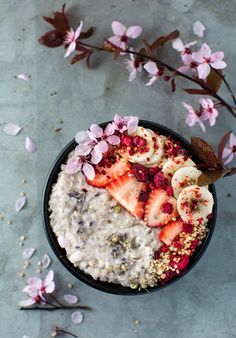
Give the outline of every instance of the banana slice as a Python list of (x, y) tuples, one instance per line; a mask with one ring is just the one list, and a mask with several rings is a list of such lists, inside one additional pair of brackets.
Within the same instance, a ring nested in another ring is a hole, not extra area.
[(153, 167), (159, 165), (162, 160), (162, 159), (164, 152), (164, 145), (163, 138), (151, 130), (149, 129), (146, 130), (149, 131), (150, 135), (152, 135), (152, 139), (154, 143), (154, 152), (151, 158), (148, 158), (146, 163), (144, 165), (147, 167)]
[(183, 189), (179, 196), (177, 200), (177, 208), (180, 215), (184, 222), (193, 223), (197, 221), (200, 222), (202, 221), (205, 222), (207, 221), (207, 216), (212, 213), (214, 202), (213, 197), (209, 190), (204, 187), (200, 187), (196, 185), (192, 185)]
[(195, 165), (195, 163), (189, 158), (185, 159), (187, 158), (184, 156), (178, 156), (168, 160), (163, 166), (162, 170), (164, 174), (164, 175), (167, 179), (171, 180), (171, 179), (176, 171), (181, 168), (184, 167), (194, 167)]
[(174, 196), (177, 198), (183, 189), (187, 187), (192, 185), (196, 185), (198, 177), (203, 173), (195, 167), (191, 167), (193, 166), (189, 167), (184, 167), (177, 170), (174, 174), (171, 180), (171, 184), (174, 192)]
[(148, 150), (147, 152), (139, 153), (138, 151), (133, 155), (128, 154), (127, 157), (128, 161), (132, 162), (133, 163), (139, 163), (145, 165), (146, 162), (147, 164), (148, 159), (150, 159), (153, 155), (155, 149), (154, 146), (154, 142), (152, 138), (152, 134), (149, 130), (142, 127), (138, 127), (136, 131), (134, 136), (136, 135), (145, 139), (147, 143), (146, 148), (147, 146)]

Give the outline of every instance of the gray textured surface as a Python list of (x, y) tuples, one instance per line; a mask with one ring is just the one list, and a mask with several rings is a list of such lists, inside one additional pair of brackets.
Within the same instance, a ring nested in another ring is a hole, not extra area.
[[(181, 133), (188, 139), (191, 135), (203, 136), (199, 128), (189, 129), (184, 125), (184, 114), (180, 104), (182, 100), (189, 102), (197, 100), (178, 91), (173, 96), (165, 83), (159, 82), (147, 89), (142, 78), (129, 85), (126, 71), (121, 61), (114, 63), (109, 56), (97, 57), (95, 70), (87, 71), (80, 63), (71, 67), (63, 57), (64, 49), (54, 50), (45, 48), (37, 43), (37, 38), (48, 29), (39, 17), (60, 8), (62, 2), (40, 0), (8, 1), (0, 0), (0, 28), (1, 36), (0, 59), (1, 80), (0, 99), (1, 108), (0, 123), (15, 122), (25, 128), (16, 138), (0, 134), (1, 187), (0, 212), (5, 215), (0, 225), (0, 309), (0, 338), (18, 338), (26, 334), (35, 338), (48, 338), (52, 324), (57, 324), (77, 332), (81, 338), (157, 338), (224, 338), (236, 336), (236, 274), (235, 265), (236, 251), (235, 202), (235, 178), (229, 178), (217, 184), (219, 211), (215, 233), (208, 249), (203, 258), (189, 275), (174, 285), (157, 293), (129, 298), (110, 295), (95, 290), (75, 280), (55, 258), (43, 233), (40, 215), (40, 196), (44, 180), (51, 163), (59, 151), (73, 136), (77, 130), (87, 128), (92, 121), (100, 122), (112, 118), (115, 112), (122, 114), (135, 114), (142, 118), (160, 122)], [(166, 33), (178, 27), (187, 41), (193, 40), (192, 23), (199, 18), (207, 27), (206, 40), (215, 50), (224, 49), (228, 66), (227, 77), (236, 92), (235, 41), (236, 1), (174, 0), (153, 0), (89, 1), (81, 0), (79, 4), (80, 12), (87, 28), (92, 24), (98, 27), (96, 34), (98, 40), (110, 35), (110, 21), (117, 19), (127, 24), (141, 24), (144, 28), (144, 35), (149, 36)], [(77, 327), (71, 324), (69, 312), (21, 312), (17, 310), (17, 303), (24, 295), (20, 292), (25, 282), (17, 277), (23, 265), (18, 237), (26, 234), (28, 238), (24, 246), (37, 246), (37, 253), (32, 259), (31, 273), (36, 272), (36, 263), (46, 251), (53, 259), (53, 267), (57, 273), (60, 294), (70, 280), (75, 284), (73, 292), (79, 295), (82, 303), (93, 306), (94, 312), (85, 315), (85, 322)], [(226, 130), (235, 126), (235, 122), (226, 111), (222, 110), (216, 126), (207, 132), (207, 139), (214, 144)], [(27, 192), (28, 205), (21, 213), (15, 214), (14, 204), (21, 191)], [(31, 156), (24, 149), (24, 138), (27, 134), (37, 141), (38, 151)], [(78, 1), (67, 2), (74, 19), (78, 18)], [(23, 72), (33, 76), (29, 84), (13, 77)], [(174, 52), (167, 48), (168, 59), (174, 61)], [(62, 131), (55, 133), (52, 129), (62, 127)], [(135, 319), (141, 320), (139, 325), (132, 324)], [(13, 221), (12, 226), (6, 223), (7, 218)], [(28, 184), (21, 184), (25, 177)], [(231, 191), (232, 197), (226, 197)], [(165, 52), (161, 51), (162, 59)]]

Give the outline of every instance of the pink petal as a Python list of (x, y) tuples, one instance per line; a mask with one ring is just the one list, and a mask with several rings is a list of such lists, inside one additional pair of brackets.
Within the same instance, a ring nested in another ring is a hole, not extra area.
[(204, 133), (206, 132), (206, 130), (205, 126), (203, 122), (199, 120), (199, 122), (198, 120), (199, 125)]
[(199, 51), (204, 58), (210, 58), (210, 57), (212, 53), (211, 48), (205, 43), (204, 42), (200, 50), (201, 51)]
[(35, 152), (37, 148), (35, 143), (28, 137), (26, 137), (25, 140), (25, 147), (28, 152), (33, 153)]
[(208, 107), (208, 102), (203, 98), (201, 98), (200, 97), (199, 102), (202, 107), (202, 108), (207, 109)]
[(78, 301), (78, 297), (72, 294), (65, 294), (63, 297), (66, 302), (70, 304), (76, 304)]
[(87, 132), (85, 131), (80, 131), (76, 134), (75, 139), (75, 141), (79, 144), (84, 143), (88, 143), (90, 140), (91, 142), (91, 140)]
[(68, 174), (74, 174), (81, 170), (81, 163), (79, 158), (77, 157), (72, 157), (74, 158), (70, 158), (67, 163), (65, 168), (65, 172)]
[(107, 152), (108, 149), (108, 145), (106, 141), (102, 140), (103, 141), (99, 141), (98, 144), (93, 148), (97, 150), (98, 150), (103, 153)]
[(144, 85), (146, 86), (150, 86), (159, 78), (156, 76), (152, 76), (149, 81)]
[(182, 66), (177, 69), (180, 73), (184, 73), (188, 72), (191, 68), (188, 66)]
[(69, 44), (69, 46), (64, 56), (65, 58), (69, 56), (69, 55), (75, 51), (76, 47), (76, 43), (77, 42), (73, 41)]
[(92, 124), (90, 127), (90, 131), (95, 138), (101, 138), (103, 135), (103, 130), (100, 126), (96, 124)]
[(122, 49), (124, 49), (120, 47), (124, 45), (122, 43), (120, 37), (116, 36), (113, 36), (111, 37), (107, 40), (113, 44), (113, 45)]
[(48, 283), (45, 289), (45, 292), (49, 294), (54, 292), (55, 288), (55, 284), (53, 280), (52, 282)]
[(155, 63), (151, 61), (149, 62), (148, 62), (144, 65), (144, 69), (150, 74), (152, 75), (156, 75), (158, 71), (158, 69), (156, 63)]
[(106, 127), (104, 133), (105, 136), (109, 136), (114, 134), (115, 130), (114, 125), (111, 123), (109, 123)]
[(78, 144), (80, 145), (76, 146), (75, 150), (75, 154), (78, 156), (86, 156), (91, 152), (92, 148), (93, 147), (89, 144)]
[(31, 258), (35, 252), (37, 250), (34, 248), (25, 248), (22, 253), (22, 255), (25, 261), (26, 260), (27, 260)]
[(191, 46), (196, 44), (198, 42), (195, 40), (191, 42), (185, 44), (185, 48), (187, 48), (191, 47)]
[(230, 148), (225, 147), (223, 151), (222, 158), (226, 158), (227, 157), (232, 153), (232, 149)]
[(222, 69), (226, 68), (227, 64), (223, 61), (216, 61), (213, 63), (211, 63), (211, 66), (215, 69)]
[(57, 239), (59, 244), (61, 248), (66, 248), (70, 245), (70, 241), (68, 239), (61, 235), (59, 235)]
[(127, 126), (128, 130), (128, 134), (131, 134), (136, 131), (137, 127), (138, 127), (139, 119), (138, 117), (134, 116), (132, 116), (128, 121)]
[(32, 276), (32, 278), (31, 276), (28, 280), (28, 283), (31, 288), (32, 289), (36, 290), (40, 289), (42, 285), (42, 281), (41, 278)]
[(50, 257), (46, 254), (45, 254), (42, 259), (42, 266), (44, 269), (48, 268), (51, 262)]
[(192, 59), (197, 62), (200, 63), (206, 62), (205, 61), (205, 60), (202, 55), (201, 52), (193, 52), (192, 55)]
[(101, 161), (103, 156), (101, 151), (97, 149), (94, 149), (91, 154), (92, 154), (91, 157), (91, 163), (96, 164), (97, 164)]
[(3, 130), (6, 134), (13, 136), (17, 135), (22, 129), (22, 128), (15, 124), (6, 124)]
[(18, 77), (17, 78), (22, 80), (27, 81), (31, 80), (31, 76), (29, 75), (24, 74), (20, 74), (16, 76)]
[(233, 132), (231, 132), (229, 140), (229, 143), (231, 147), (236, 146), (236, 134), (235, 136)]
[(195, 115), (195, 113), (194, 108), (190, 105), (184, 102), (182, 102), (182, 104), (189, 112), (190, 113), (194, 115)]
[(52, 270), (50, 270), (47, 274), (44, 280), (44, 285), (48, 285), (53, 281), (54, 277), (54, 271)]
[(198, 37), (202, 37), (204, 36), (204, 32), (206, 28), (200, 21), (196, 21), (193, 25), (193, 30), (194, 34), (198, 36)]
[(109, 143), (112, 145), (118, 145), (120, 142), (120, 138), (119, 137), (115, 135), (110, 135), (112, 136), (107, 137), (108, 144)]
[(199, 79), (204, 79), (209, 75), (210, 71), (210, 66), (206, 63), (202, 63), (204, 64), (201, 64), (197, 67)]
[(38, 294), (37, 293), (37, 292), (31, 285), (27, 285), (22, 291), (28, 294), (29, 296), (33, 297)]
[(142, 31), (142, 27), (140, 26), (131, 26), (127, 29), (126, 36), (133, 39), (134, 39), (141, 35)]
[(120, 22), (116, 21), (113, 21), (111, 25), (113, 33), (118, 36), (120, 36), (124, 35), (126, 31), (126, 27)]
[(129, 82), (132, 82), (136, 77), (137, 73), (137, 69), (133, 69), (130, 73), (129, 78)]
[(24, 307), (30, 306), (34, 304), (35, 302), (33, 298), (28, 298), (30, 299), (24, 300), (19, 302), (19, 306)]
[(184, 64), (184, 65), (188, 65), (190, 66), (193, 61), (194, 63), (193, 57), (192, 59), (192, 54), (185, 53), (181, 53), (181, 58)]
[(184, 51), (184, 46), (183, 42), (180, 38), (176, 38), (178, 39), (174, 39), (172, 42), (172, 46), (174, 50), (175, 49), (180, 52)]
[(210, 126), (216, 125), (215, 124), (216, 119), (214, 115), (210, 115), (209, 118), (209, 122)]
[(23, 209), (26, 204), (27, 200), (25, 196), (21, 196), (23, 197), (20, 197), (16, 200), (15, 207), (16, 212), (18, 212), (22, 209)]
[(80, 311), (76, 311), (71, 314), (71, 319), (74, 324), (80, 324), (83, 320), (83, 315)]
[(210, 59), (211, 61), (211, 63), (213, 63), (217, 61), (221, 61), (224, 57), (224, 52), (220, 51), (218, 52), (216, 52), (212, 54)]
[(195, 114), (189, 113), (186, 117), (185, 122), (189, 127), (193, 127), (195, 125), (198, 120)]
[(93, 180), (95, 176), (95, 172), (93, 166), (91, 164), (87, 163), (84, 164), (82, 169), (84, 174), (89, 180)]
[(224, 164), (228, 164), (229, 163), (233, 160), (234, 156), (234, 155), (235, 154), (231, 153), (228, 158), (227, 157), (224, 161)]
[(81, 21), (79, 26), (78, 27), (75, 32), (75, 40), (79, 37), (82, 29), (83, 23), (83, 21)]

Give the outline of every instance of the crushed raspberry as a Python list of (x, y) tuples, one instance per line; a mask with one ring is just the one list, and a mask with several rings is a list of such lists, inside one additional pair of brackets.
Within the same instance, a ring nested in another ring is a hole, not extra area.
[(177, 241), (176, 240), (173, 244), (175, 248), (180, 249), (178, 250), (182, 249), (183, 246), (181, 242)]
[(150, 183), (149, 186), (150, 189), (153, 190), (155, 189), (154, 183)]
[(148, 192), (144, 190), (141, 190), (139, 195), (138, 200), (142, 202), (146, 202), (148, 199)]
[(158, 250), (154, 251), (154, 259), (156, 260), (160, 259), (160, 251), (156, 251)]
[(156, 175), (154, 174), (156, 174), (160, 171), (159, 167), (152, 167), (150, 168), (149, 169), (149, 175), (152, 177)]
[(183, 231), (188, 234), (192, 233), (193, 229), (193, 225), (192, 224), (184, 223), (183, 224)]
[(154, 177), (154, 184), (156, 188), (164, 189), (164, 190), (166, 189), (168, 185), (168, 181), (164, 176), (162, 172), (158, 172)]
[(172, 214), (173, 210), (173, 205), (171, 203), (167, 202), (163, 204), (162, 207), (162, 211), (165, 213)]
[(147, 168), (140, 164), (137, 164), (133, 166), (133, 173), (138, 181), (143, 182), (149, 182), (149, 172)]
[(185, 269), (189, 263), (189, 256), (187, 255), (182, 255), (184, 256), (180, 256), (180, 260), (177, 264), (178, 269), (181, 270)]
[(166, 277), (165, 278), (160, 280), (160, 284), (165, 284), (171, 280), (176, 276), (176, 273), (173, 271), (169, 270), (165, 272)]
[(167, 186), (166, 191), (167, 195), (169, 196), (173, 196), (173, 190), (172, 186)]
[(143, 138), (138, 136), (134, 136), (133, 139), (133, 141), (134, 145), (139, 146), (145, 146), (147, 145), (147, 141)]
[(191, 243), (190, 249), (193, 253), (197, 247), (199, 242), (198, 238), (195, 238)]
[(163, 252), (164, 253), (168, 251), (169, 248), (168, 247), (166, 244), (163, 244), (160, 249), (162, 253)]
[(130, 146), (134, 145), (133, 144), (133, 141), (131, 137), (127, 135), (125, 137), (124, 135), (121, 139), (121, 145)]
[(214, 219), (213, 218), (213, 214), (211, 213), (207, 215), (207, 219), (210, 220)]
[(132, 148), (130, 149), (129, 150), (129, 155), (133, 156), (135, 153), (134, 149)]

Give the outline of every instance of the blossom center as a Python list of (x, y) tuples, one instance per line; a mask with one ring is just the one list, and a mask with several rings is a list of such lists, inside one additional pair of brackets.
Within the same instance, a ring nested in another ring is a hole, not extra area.
[(206, 63), (208, 64), (212, 63), (211, 62), (210, 58), (204, 58)]
[(40, 297), (38, 294), (35, 298), (34, 296), (34, 299), (36, 303), (40, 303), (41, 298)]
[(135, 60), (134, 63), (133, 63), (135, 68), (139, 68), (140, 62), (137, 60)]
[(127, 42), (127, 38), (128, 39), (126, 35), (122, 35), (121, 38), (122, 43), (123, 42)]
[(184, 51), (183, 55), (184, 54), (192, 54), (191, 50), (189, 48), (185, 48)]
[(233, 145), (232, 150), (233, 153), (236, 153), (236, 145)]

